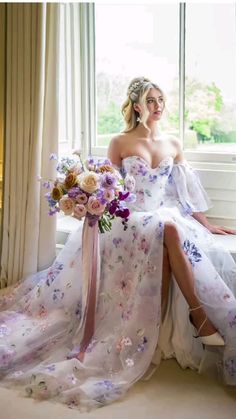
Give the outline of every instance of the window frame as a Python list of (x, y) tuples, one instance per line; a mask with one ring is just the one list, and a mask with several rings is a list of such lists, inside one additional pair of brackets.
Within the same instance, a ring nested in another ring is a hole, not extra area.
[[(81, 56), (83, 70), (82, 73), (82, 89), (84, 85), (82, 93), (82, 99), (86, 105), (86, 109), (82, 107), (82, 112), (83, 138), (82, 143), (87, 141), (86, 146), (86, 150), (91, 154), (98, 156), (106, 156), (107, 146), (97, 146), (95, 141), (96, 135), (97, 120), (96, 97), (96, 79), (95, 34), (95, 4), (88, 3), (81, 6), (84, 11), (84, 17), (83, 26), (81, 23), (81, 40), (84, 41), (82, 48), (84, 50), (83, 59), (85, 59), (84, 64)], [(179, 6), (179, 99), (180, 115), (179, 132), (181, 144), (184, 144), (184, 130), (185, 126), (184, 113), (184, 108), (185, 102), (184, 98), (185, 92), (185, 49), (186, 29), (185, 25), (186, 19), (186, 3), (180, 3)], [(208, 168), (213, 163), (219, 165), (219, 169), (222, 164), (232, 170), (233, 166), (236, 166), (236, 152), (194, 151), (184, 150), (185, 157), (190, 161), (198, 162)], [(88, 103), (86, 103), (86, 97), (89, 98)]]

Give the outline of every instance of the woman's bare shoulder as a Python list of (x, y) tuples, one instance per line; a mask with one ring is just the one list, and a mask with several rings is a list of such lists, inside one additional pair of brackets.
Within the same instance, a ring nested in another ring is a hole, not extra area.
[(121, 153), (122, 145), (121, 143), (122, 141), (125, 137), (125, 133), (120, 133), (112, 137), (109, 143), (108, 150), (108, 157), (111, 161), (114, 164), (118, 166), (122, 165), (121, 164)]
[(182, 161), (183, 159), (183, 151), (181, 142), (179, 138), (178, 137), (171, 134), (169, 135), (168, 135), (166, 139), (173, 148), (174, 148), (175, 152), (175, 162)]
[(122, 141), (129, 136), (129, 134), (125, 132), (120, 132), (120, 133), (116, 135), (111, 138), (110, 143), (118, 144)]
[(171, 145), (179, 152), (182, 148), (180, 139), (178, 137), (171, 134), (167, 134), (169, 135), (166, 135), (165, 140), (166, 141)]

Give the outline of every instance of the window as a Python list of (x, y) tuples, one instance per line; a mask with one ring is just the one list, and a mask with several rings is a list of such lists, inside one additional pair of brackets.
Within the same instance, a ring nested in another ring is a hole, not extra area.
[(81, 102), (80, 98), (81, 94), (80, 87), (80, 45), (79, 20), (80, 12), (79, 5), (74, 3), (66, 4), (62, 3), (60, 6), (60, 34), (59, 79), (59, 156), (67, 155), (71, 153), (72, 150), (80, 146), (81, 134)]
[(120, 111), (121, 105), (125, 98), (125, 92), (131, 79), (134, 77), (143, 75), (157, 82), (167, 95), (167, 117), (162, 119), (162, 127), (179, 135), (178, 118), (178, 104), (171, 99), (173, 95), (177, 98), (179, 89), (178, 76), (179, 5), (139, 5), (109, 5), (95, 4), (95, 24), (96, 42), (95, 46), (96, 56), (96, 79), (97, 101), (97, 131), (95, 147), (107, 146), (111, 137), (123, 129), (123, 118)]
[(234, 75), (236, 71), (236, 31), (235, 4), (182, 4), (138, 4), (134, 5), (116, 4), (110, 5), (95, 4), (95, 41), (97, 117), (96, 132), (93, 148), (97, 151), (107, 146), (111, 137), (123, 129), (123, 120), (120, 110), (129, 81), (135, 76), (144, 75), (157, 82), (167, 95), (167, 108), (166, 117), (162, 119), (161, 126), (164, 130), (180, 137), (188, 156), (195, 156), (195, 160), (200, 158), (216, 161), (236, 162), (236, 89), (234, 81)]
[(235, 82), (236, 66), (236, 26), (235, 3), (227, 4), (186, 4), (186, 11), (185, 81), (185, 134), (184, 141), (185, 149), (194, 149), (205, 151), (236, 152), (236, 86)]
[(68, 154), (74, 148), (81, 147), (86, 157), (91, 151), (93, 155), (105, 155), (110, 138), (123, 129), (123, 120), (120, 109), (129, 83), (133, 77), (144, 75), (157, 82), (167, 95), (167, 109), (166, 116), (161, 122), (164, 130), (180, 137), (183, 141), (186, 157), (198, 171), (215, 207), (209, 215), (214, 222), (231, 226), (235, 225), (235, 214), (236, 110), (236, 89), (234, 81), (234, 75), (236, 71), (236, 47), (235, 4), (127, 4), (61, 3), (61, 26), (60, 87), (60, 132), (59, 155)]

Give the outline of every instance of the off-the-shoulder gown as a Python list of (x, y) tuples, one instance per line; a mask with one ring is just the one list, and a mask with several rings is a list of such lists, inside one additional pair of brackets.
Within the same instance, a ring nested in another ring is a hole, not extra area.
[[(0, 385), (10, 388), (18, 388), (25, 394), (34, 398), (53, 399), (74, 408), (100, 406), (120, 398), (147, 370), (152, 360), (175, 357), (181, 366), (203, 371), (211, 369), (217, 371), (218, 376), (225, 384), (236, 385), (236, 266), (228, 251), (218, 244), (211, 233), (191, 216), (192, 212), (208, 210), (210, 203), (198, 176), (187, 162), (175, 163), (170, 156), (163, 159), (157, 167), (151, 168), (147, 162), (138, 156), (130, 156), (122, 160), (122, 172), (132, 174), (135, 179), (136, 201), (129, 204), (131, 212), (127, 230), (123, 229), (120, 219), (114, 220), (111, 231), (100, 235), (100, 266), (94, 335), (86, 351), (83, 364), (77, 358), (80, 348), (84, 310), (82, 304), (82, 269), (81, 264), (82, 242), (82, 222), (78, 222), (78, 230), (71, 234), (65, 246), (50, 268), (27, 277), (0, 299)], [(207, 356), (199, 339), (193, 339), (194, 330), (188, 319), (188, 307), (175, 281), (173, 279), (168, 308), (164, 321), (161, 323), (161, 296), (164, 223), (171, 220), (177, 227), (183, 248), (192, 266), (197, 293), (209, 317), (225, 339), (226, 345)]]

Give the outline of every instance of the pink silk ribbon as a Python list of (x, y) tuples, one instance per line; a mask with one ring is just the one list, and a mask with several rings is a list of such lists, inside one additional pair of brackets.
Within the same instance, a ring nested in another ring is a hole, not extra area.
[(84, 323), (83, 337), (80, 346), (80, 352), (85, 352), (93, 336), (95, 327), (95, 318), (97, 303), (97, 296), (99, 285), (100, 262), (99, 247), (98, 220), (93, 226), (90, 226), (88, 218), (86, 217), (83, 225), (82, 248), (82, 268), (83, 272), (82, 299), (82, 311), (84, 314), (83, 325)]

